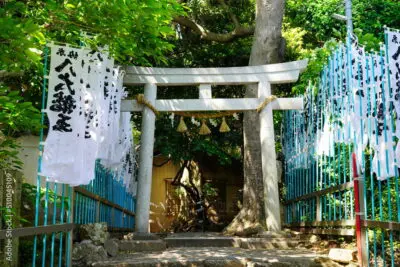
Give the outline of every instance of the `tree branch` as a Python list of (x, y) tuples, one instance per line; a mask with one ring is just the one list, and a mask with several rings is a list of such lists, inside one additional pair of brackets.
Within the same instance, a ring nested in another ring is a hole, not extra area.
[(254, 31), (254, 26), (244, 27), (240, 25), (240, 24), (236, 26), (234, 30), (228, 33), (217, 33), (211, 32), (204, 28), (200, 25), (186, 17), (178, 16), (173, 19), (173, 21), (181, 25), (189, 28), (199, 35), (200, 35), (203, 40), (213, 41), (217, 42), (224, 43), (230, 42), (238, 38), (247, 37), (253, 35)]
[(172, 160), (169, 158), (163, 162), (159, 164), (157, 164), (153, 163), (153, 166), (157, 167), (161, 167), (170, 162)]
[(0, 81), (11, 78), (18, 78), (23, 76), (25, 74), (22, 72), (8, 72), (4, 70), (0, 70)]
[(241, 26), (238, 19), (234, 13), (232, 11), (231, 13), (230, 7), (226, 4), (224, 0), (218, 0), (219, 3), (229, 15), (231, 19), (235, 26), (235, 28), (237, 28), (241, 27)]

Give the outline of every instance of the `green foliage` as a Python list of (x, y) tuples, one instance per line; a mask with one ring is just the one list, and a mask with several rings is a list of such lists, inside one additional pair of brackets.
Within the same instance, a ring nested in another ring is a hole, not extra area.
[(119, 64), (149, 65), (165, 61), (165, 53), (172, 51), (173, 45), (168, 41), (175, 33), (171, 23), (172, 17), (183, 13), (183, 7), (174, 0), (165, 0), (159, 1), (147, 0), (138, 2), (129, 0), (103, 1), (86, 1), (72, 0), (64, 1), (48, 0), (44, 1), (32, 0), (9, 0), (1, 2), (0, 15), (0, 24), (2, 28), (0, 32), (0, 168), (17, 168), (22, 164), (17, 158), (17, 146), (12, 138), (28, 133), (37, 134), (40, 127), (40, 114), (38, 110), (41, 100), (41, 90), (43, 81), (42, 50), (46, 42), (52, 41), (69, 43), (73, 45), (85, 45), (95, 49), (99, 47), (107, 47), (111, 54)]
[(4, 137), (0, 139), (0, 168), (6, 171), (18, 169), (20, 169), (22, 164), (18, 157), (18, 150), (19, 146), (18, 145), (13, 138), (2, 136)]
[(343, 143), (334, 143), (334, 157), (326, 156), (318, 157), (318, 166), (321, 170), (321, 174), (325, 182), (322, 186), (326, 188), (339, 185), (343, 183), (348, 182), (352, 180), (351, 175), (351, 168), (349, 160), (348, 160), (353, 150), (353, 146)]
[(356, 33), (356, 29), (362, 30), (362, 33), (369, 34), (379, 38), (380, 42), (383, 42), (383, 29), (384, 25), (395, 28), (400, 28), (400, 18), (398, 15), (398, 11), (400, 8), (400, 2), (395, 0), (353, 0), (353, 19), (355, 31)]
[(7, 170), (16, 169), (20, 168), (22, 163), (18, 158), (18, 145), (13, 138), (18, 134), (30, 132), (37, 133), (40, 127), (40, 114), (38, 110), (34, 108), (31, 102), (24, 102), (18, 91), (12, 91), (0, 83), (0, 160), (0, 169)]
[(206, 198), (214, 198), (218, 196), (218, 189), (217, 189), (210, 183), (205, 183), (202, 188), (203, 196)]
[[(298, 27), (306, 31), (304, 38), (306, 45), (313, 48), (319, 47), (331, 38), (344, 40), (346, 33), (345, 22), (339, 21), (333, 18), (332, 14), (344, 14), (344, 1), (340, 0), (308, 0), (302, 1), (288, 0), (286, 4), (286, 14), (285, 21), (292, 27)], [(386, 25), (392, 27), (400, 27), (400, 19), (396, 12), (400, 7), (400, 2), (391, 0), (353, 0), (353, 21), (355, 33), (363, 33), (378, 37), (383, 41), (383, 27)]]
[(153, 1), (149, 0), (140, 2), (128, 0), (104, 1), (87, 1), (71, 0), (62, 2), (53, 0), (40, 1), (34, 0), (22, 1), (12, 0), (6, 2), (0, 12), (0, 20), (2, 27), (0, 35), (0, 69), (11, 71), (31, 68), (33, 64), (40, 63), (41, 50), (46, 41), (55, 41), (66, 42), (78, 45), (83, 42), (92, 47), (107, 46), (114, 58), (121, 63), (127, 63), (145, 65), (164, 60), (165, 52), (171, 51), (172, 45), (165, 39), (175, 33), (169, 24), (174, 15), (183, 14), (183, 7), (174, 0)]
[(304, 93), (306, 89), (310, 82), (317, 84), (320, 78), (320, 74), (326, 63), (332, 51), (338, 44), (333, 38), (325, 43), (323, 47), (312, 50), (307, 50), (304, 54), (299, 57), (302, 58), (307, 58), (309, 61), (306, 71), (302, 73), (297, 84), (292, 87), (292, 92), (296, 95), (300, 95)]
[[(188, 134), (177, 133), (178, 118), (176, 118), (172, 128), (170, 119), (158, 118), (156, 129), (156, 150), (167, 156), (171, 156), (176, 161), (199, 158), (203, 155), (216, 156), (220, 164), (229, 165), (233, 158), (241, 159), (242, 133), (242, 126), (240, 121), (236, 121), (231, 118), (226, 118), (232, 132), (222, 134), (218, 132), (218, 127), (214, 127), (207, 123), (213, 133), (209, 136), (198, 136), (199, 127), (192, 124), (189, 117), (184, 120), (189, 128)], [(229, 43), (207, 42), (191, 31), (182, 28), (177, 34), (178, 38), (171, 40), (175, 47), (168, 57), (167, 67), (221, 67), (244, 66), (248, 65), (252, 42), (252, 38), (241, 38)], [(188, 17), (193, 19), (208, 30), (218, 33), (232, 32), (234, 26), (229, 15), (217, 1), (191, 0), (184, 2), (188, 8)], [(244, 26), (253, 24), (255, 12), (254, 13), (255, 4), (253, 0), (238, 1), (232, 0), (225, 2), (229, 5), (229, 9)], [(198, 88), (167, 87), (158, 88), (158, 98), (166, 99), (198, 98)], [(243, 97), (245, 88), (241, 86), (215, 86), (213, 90), (213, 97)], [(221, 121), (217, 119), (218, 125)]]
[(311, 48), (318, 47), (324, 44), (326, 40), (333, 38), (340, 38), (345, 35), (345, 28), (336, 20), (331, 16), (335, 13), (344, 13), (343, 2), (342, 0), (307, 0), (303, 1), (289, 0), (286, 3), (285, 18), (285, 22), (288, 23), (291, 27), (300, 28), (306, 31), (304, 38), (305, 44)]
[(0, 120), (1, 130), (5, 136), (14, 136), (18, 133), (29, 131), (36, 132), (40, 129), (40, 114), (38, 110), (34, 108), (31, 102), (23, 101), (24, 99), (18, 91), (13, 91), (3, 85), (0, 84)]
[[(65, 196), (64, 195), (64, 199), (54, 191), (50, 189), (48, 189), (47, 194), (48, 199), (47, 203), (50, 204), (54, 204), (59, 208), (61, 207), (64, 202), (64, 206), (65, 210), (69, 210), (69, 198)], [(28, 202), (31, 205), (35, 205), (36, 201), (36, 198), (37, 186), (26, 183), (22, 183), (22, 193), (24, 201)], [(39, 197), (39, 204), (44, 208), (46, 204), (45, 202), (46, 192), (46, 188), (40, 188)]]
[(20, 216), (16, 213), (16, 209), (14, 208), (9, 209), (5, 207), (1, 206), (0, 205), (0, 210), (1, 218), (0, 218), (3, 222), (2, 224), (4, 225), (4, 223), (9, 217), (12, 217), (12, 227), (15, 228), (19, 227), (19, 224), (28, 222), (27, 220)]
[[(236, 39), (234, 42), (226, 43), (222, 43), (206, 41), (202, 40), (198, 34), (186, 29), (181, 29), (177, 34), (178, 38), (171, 40), (176, 47), (168, 57), (168, 66), (179, 67), (221, 67), (244, 66), (248, 65), (249, 58), (252, 42), (252, 37)], [(230, 15), (218, 1), (198, 0), (189, 0), (183, 1), (188, 9), (187, 16), (197, 22), (203, 27), (209, 31), (217, 33), (226, 33), (232, 31), (235, 25), (232, 22)], [(255, 13), (255, 0), (231, 0), (226, 2), (228, 5), (228, 11), (235, 15), (239, 21), (243, 26), (252, 25), (254, 21)]]
[(2, 30), (0, 33), (0, 70), (15, 71), (19, 71), (22, 69), (30, 68), (32, 64), (40, 61), (40, 57), (34, 48), (44, 44), (45, 38), (39, 26), (32, 18), (28, 18), (24, 15), (29, 12), (27, 5), (20, 1), (7, 1), (0, 10), (0, 25), (2, 25)]
[(255, 0), (233, 0), (225, 1), (228, 7), (227, 11), (220, 3), (220, 1), (211, 0), (188, 0), (180, 2), (184, 2), (189, 11), (189, 17), (200, 23), (204, 27), (210, 31), (221, 33), (232, 31), (235, 25), (232, 23), (229, 12), (236, 16), (243, 26), (252, 24), (255, 17)]
[(297, 60), (299, 56), (299, 55), (303, 55), (310, 51), (304, 47), (304, 37), (307, 33), (307, 31), (299, 27), (291, 27), (287, 22), (283, 27), (282, 33), (283, 39), (284, 37), (286, 42), (285, 53), (285, 60), (291, 61), (293, 60)]
[(363, 34), (363, 31), (360, 29), (355, 29), (355, 33), (358, 37), (359, 42), (365, 46), (367, 52), (368, 51), (372, 50), (377, 51), (379, 51), (380, 45), (383, 41), (383, 36), (377, 37), (374, 35), (370, 33)]
[(185, 119), (188, 129), (188, 133), (180, 133), (175, 131), (179, 121), (177, 117), (174, 118), (174, 126), (171, 122), (171, 119), (166, 116), (162, 116), (157, 120), (156, 129), (156, 140), (155, 145), (156, 149), (164, 155), (169, 156), (175, 162), (179, 162), (182, 160), (192, 160), (202, 156), (202, 155), (215, 156), (221, 165), (231, 164), (232, 159), (237, 159), (241, 157), (240, 149), (237, 148), (237, 144), (241, 142), (241, 132), (235, 129), (228, 133), (218, 133), (218, 127), (214, 127), (208, 123), (208, 125), (212, 132), (212, 134), (208, 136), (202, 136), (198, 134), (199, 127), (191, 123), (189, 118)]

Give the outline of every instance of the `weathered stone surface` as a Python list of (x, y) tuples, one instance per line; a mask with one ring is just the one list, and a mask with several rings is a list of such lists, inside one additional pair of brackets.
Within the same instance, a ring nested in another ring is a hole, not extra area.
[(281, 161), (277, 160), (276, 163), (277, 173), (278, 181), (281, 182), (282, 178), (283, 169), (283, 165)]
[(317, 257), (319, 258), (315, 258), (313, 264), (310, 265), (310, 267), (342, 267), (342, 265), (333, 261), (330, 259), (326, 257)]
[(155, 251), (162, 251), (166, 249), (166, 244), (164, 241), (160, 240), (121, 240), (119, 241), (118, 242), (119, 252), (122, 253), (126, 253)]
[(125, 235), (124, 235), (123, 239), (126, 240), (157, 240), (160, 238), (156, 235), (151, 233), (129, 233)]
[(72, 265), (75, 266), (79, 267), (88, 266), (95, 262), (100, 262), (105, 260), (108, 258), (105, 249), (101, 246), (96, 246), (93, 242), (92, 240), (84, 240), (83, 242), (77, 243), (74, 244), (72, 252)]
[(167, 244), (168, 248), (177, 247), (240, 247), (241, 241), (239, 238), (224, 236), (220, 236), (216, 237), (169, 237), (164, 239)]
[(335, 240), (329, 240), (328, 243), (328, 247), (331, 248), (339, 248), (339, 243)]
[(96, 267), (204, 267), (204, 260), (178, 260), (174, 259), (167, 261), (161, 261), (157, 259), (148, 259), (137, 261), (139, 260), (135, 260), (125, 259), (127, 260), (115, 261), (108, 261), (95, 263), (91, 266)]
[(241, 246), (239, 247), (246, 249), (289, 249), (297, 246), (298, 244), (297, 240), (293, 240), (286, 238), (242, 238), (241, 241)]
[(329, 246), (329, 241), (325, 240), (321, 240), (323, 241), (312, 243), (314, 244), (318, 243), (318, 246), (322, 248), (328, 248)]
[(239, 259), (232, 257), (228, 257), (224, 258), (209, 258), (204, 260), (204, 267), (241, 267), (245, 266)]
[(104, 244), (107, 239), (109, 238), (109, 234), (107, 230), (107, 224), (105, 223), (95, 223), (91, 224), (85, 224), (80, 226), (79, 229), (79, 236), (81, 240), (85, 240), (89, 239), (92, 240), (95, 245), (100, 245)]
[(179, 234), (175, 234), (171, 236), (164, 239), (167, 244), (167, 248), (182, 247), (239, 247), (247, 249), (289, 249), (298, 246), (298, 239), (288, 238), (288, 234), (284, 232), (280, 233), (264, 232), (258, 236), (261, 237), (248, 238), (244, 238), (228, 236), (224, 236), (216, 235), (212, 236), (204, 235), (204, 236), (193, 234), (194, 235), (187, 234), (183, 235)]
[(337, 262), (344, 263), (349, 263), (355, 259), (356, 260), (357, 251), (346, 249), (333, 248), (331, 249), (330, 249), (328, 257), (332, 260)]
[(275, 231), (273, 232), (269, 231), (265, 231), (258, 233), (256, 237), (271, 238), (285, 238), (285, 237), (289, 238), (293, 237), (291, 232), (289, 231), (291, 230), (287, 231), (283, 230), (285, 231)]
[(104, 244), (104, 249), (106, 250), (107, 254), (113, 257), (117, 255), (119, 250), (119, 245), (118, 240), (114, 239), (108, 239)]
[[(289, 263), (291, 267), (320, 267), (323, 265), (314, 264), (313, 260), (318, 256), (314, 252), (296, 249), (288, 250), (251, 250), (239, 248), (226, 247), (198, 248), (180, 248), (170, 249), (160, 252), (140, 252), (128, 254), (121, 254), (106, 261), (98, 262), (92, 266), (103, 267), (127, 267), (134, 266), (145, 267), (180, 266), (200, 267), (207, 266), (228, 266), (259, 267), (282, 266), (287, 267)], [(327, 264), (323, 267), (329, 267)]]
[(315, 235), (311, 235), (309, 238), (309, 243), (313, 244), (317, 243), (321, 241), (321, 238), (319, 236)]
[(295, 263), (285, 262), (273, 262), (268, 264), (270, 265), (268, 266), (273, 267), (296, 267), (294, 266), (298, 267), (297, 266), (301, 267)]

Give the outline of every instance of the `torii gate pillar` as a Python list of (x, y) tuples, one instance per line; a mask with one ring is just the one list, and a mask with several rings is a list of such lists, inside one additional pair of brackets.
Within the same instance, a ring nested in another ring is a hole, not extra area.
[[(268, 231), (276, 232), (281, 230), (280, 206), (279, 197), (278, 177), (276, 163), (275, 139), (272, 106), (268, 104), (260, 113), (260, 134), (262, 165), (262, 169), (264, 190), (264, 194), (266, 221)], [(265, 98), (271, 95), (271, 87), (270, 83), (266, 81), (259, 82), (259, 98)]]
[[(150, 204), (152, 180), (153, 157), (155, 124), (155, 115), (151, 109), (144, 107), (142, 114), (142, 125), (141, 142), (139, 160), (139, 167), (136, 208), (136, 212), (139, 216), (135, 216), (135, 224), (136, 232), (141, 233), (149, 233), (149, 226)], [(144, 93), (145, 98), (154, 106), (157, 94), (157, 85), (149, 83), (145, 84)]]
[[(129, 66), (126, 70), (124, 84), (133, 85), (145, 85), (145, 97), (159, 112), (206, 111), (221, 111), (234, 110), (239, 111), (254, 110), (267, 98), (271, 95), (271, 84), (290, 83), (297, 81), (300, 73), (307, 67), (307, 60), (268, 65), (226, 68), (200, 68), (196, 69), (178, 68), (148, 68)], [(272, 110), (280, 110), (303, 109), (303, 98), (278, 98), (266, 106), (260, 113), (260, 137), (262, 152), (262, 162), (265, 211), (267, 217), (266, 222), (269, 231), (280, 231), (281, 227), (278, 182), (276, 163), (275, 141)], [(136, 100), (124, 100), (122, 104), (121, 111), (143, 111), (139, 174), (138, 181), (136, 216), (136, 232), (147, 233), (149, 229), (150, 199), (151, 195), (153, 148), (154, 144), (155, 116), (149, 108), (138, 104)], [(211, 97), (211, 85), (258, 85), (258, 98), (241, 98), (220, 99)], [(156, 100), (156, 94), (157, 86), (169, 86), (172, 85), (185, 86), (190, 85), (199, 86), (199, 93), (200, 99), (162, 99)]]

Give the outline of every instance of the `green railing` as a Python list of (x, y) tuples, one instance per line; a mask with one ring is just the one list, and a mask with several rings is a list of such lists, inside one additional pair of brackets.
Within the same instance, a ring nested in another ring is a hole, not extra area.
[[(400, 81), (400, 77), (389, 67), (399, 63), (397, 57), (390, 58), (387, 38), (389, 30), (385, 30), (386, 44), (378, 53), (366, 53), (364, 49), (349, 39), (346, 45), (340, 45), (332, 54), (322, 72), (319, 83), (308, 87), (305, 94), (305, 109), (301, 111), (287, 111), (285, 115), (283, 136), (285, 159), (285, 222), (287, 227), (308, 233), (356, 236), (355, 219), (357, 215), (361, 218), (361, 232), (363, 266), (400, 266), (400, 227), (399, 172), (395, 151), (398, 140), (395, 133), (400, 122), (393, 101), (400, 101), (399, 95), (395, 95), (400, 83), (390, 84), (395, 80)], [(359, 183), (359, 194), (360, 212), (355, 214), (354, 187), (353, 171), (350, 165), (353, 151), (356, 155), (357, 163), (361, 175), (357, 179)]]
[(114, 173), (102, 167), (98, 161), (96, 165), (95, 179), (89, 184), (74, 188), (75, 196), (75, 203), (74, 224), (85, 224), (99, 222), (107, 222), (108, 229), (116, 229), (120, 230), (125, 229), (132, 231), (134, 228), (134, 223), (135, 215), (134, 211), (135, 203), (135, 198), (132, 193), (128, 192), (121, 179), (117, 179)]

